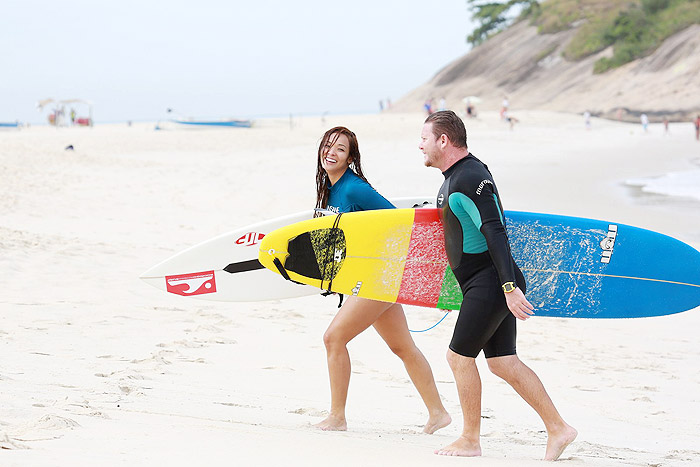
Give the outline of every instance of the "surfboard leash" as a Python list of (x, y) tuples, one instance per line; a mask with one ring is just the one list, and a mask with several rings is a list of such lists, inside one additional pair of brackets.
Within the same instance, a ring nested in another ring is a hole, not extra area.
[(277, 268), (279, 272), (283, 277), (285, 279), (293, 283), (300, 285), (306, 285), (302, 283), (291, 279), (286, 270), (279, 259), (276, 256), (273, 260), (273, 263)]
[(448, 315), (451, 311), (452, 310), (447, 310), (442, 318), (436, 323), (430, 327), (422, 330), (413, 330), (409, 329), (410, 332), (415, 333), (425, 332), (430, 330), (434, 328), (440, 324)]
[(324, 255), (322, 268), (320, 288), (323, 289), (324, 276), (329, 264), (329, 257), (331, 269), (330, 274), (330, 278), (326, 292), (326, 295), (333, 293), (331, 289), (334, 276), (333, 271), (333, 261), (335, 249), (337, 245), (338, 236), (338, 226), (342, 213), (339, 213), (336, 218), (331, 229), (332, 234), (329, 236)]
[[(331, 229), (332, 235), (332, 243), (329, 241), (326, 247), (323, 265), (323, 271), (321, 274), (321, 281), (320, 288), (323, 290), (324, 274), (328, 266), (329, 250), (330, 248), (330, 258), (333, 258), (338, 238), (338, 227), (340, 219), (343, 213), (338, 213)], [(329, 279), (327, 290), (321, 293), (323, 297), (336, 293), (331, 291), (332, 284), (334, 276), (333, 271), (333, 259), (330, 262), (331, 265), (330, 280)], [(343, 302), (344, 296), (343, 294), (339, 294), (339, 301), (338, 308), (341, 308)]]
[[(300, 285), (307, 285), (305, 284), (291, 279), (281, 262), (278, 258), (274, 258), (273, 263), (276, 267), (283, 278), (293, 283)], [(344, 295), (339, 293), (339, 300), (338, 309), (342, 306)], [(321, 293), (322, 296), (327, 296), (333, 294), (330, 290), (325, 292)]]

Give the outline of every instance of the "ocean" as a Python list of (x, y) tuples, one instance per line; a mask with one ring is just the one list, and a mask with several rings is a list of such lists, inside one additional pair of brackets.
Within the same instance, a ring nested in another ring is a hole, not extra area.
[(626, 185), (638, 187), (642, 190), (642, 192), (667, 196), (689, 198), (700, 201), (700, 169), (693, 170), (667, 173), (660, 176), (625, 180)]

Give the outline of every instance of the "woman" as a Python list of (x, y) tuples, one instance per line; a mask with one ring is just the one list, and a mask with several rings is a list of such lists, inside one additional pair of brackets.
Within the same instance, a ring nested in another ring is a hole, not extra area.
[[(322, 430), (343, 431), (347, 429), (345, 410), (351, 371), (351, 362), (346, 345), (355, 337), (372, 325), (392, 351), (402, 360), (407, 371), (428, 409), (429, 418), (422, 431), (430, 434), (450, 423), (451, 419), (440, 399), (429, 364), (412, 339), (401, 305), (382, 302), (352, 296), (347, 298), (324, 334), (324, 343), (326, 348), (331, 390), (331, 408), (328, 417), (316, 425)], [(371, 187), (362, 173), (358, 142), (354, 133), (344, 127), (335, 127), (325, 133), (319, 145), (316, 176), (317, 194), (316, 207), (340, 213), (365, 210), (394, 208), (394, 206)]]

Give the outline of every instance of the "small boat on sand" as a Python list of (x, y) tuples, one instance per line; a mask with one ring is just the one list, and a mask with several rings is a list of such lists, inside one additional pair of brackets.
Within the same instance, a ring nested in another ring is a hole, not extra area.
[(253, 122), (250, 120), (233, 119), (211, 120), (185, 119), (183, 118), (172, 119), (173, 122), (184, 125), (197, 126), (227, 127), (251, 128)]

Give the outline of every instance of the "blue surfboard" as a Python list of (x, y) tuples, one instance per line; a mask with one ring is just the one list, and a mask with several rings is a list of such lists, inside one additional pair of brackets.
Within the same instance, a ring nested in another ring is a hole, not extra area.
[(689, 245), (671, 237), (652, 231), (617, 223), (580, 218), (522, 212), (506, 212), (508, 233), (514, 258), (524, 274), (527, 282), (527, 297), (536, 308), (536, 316), (603, 318), (629, 318), (668, 315), (688, 310), (700, 306), (700, 252)]

